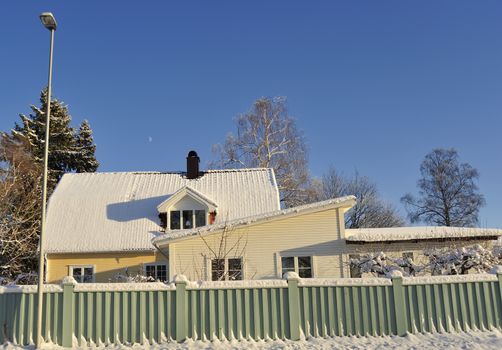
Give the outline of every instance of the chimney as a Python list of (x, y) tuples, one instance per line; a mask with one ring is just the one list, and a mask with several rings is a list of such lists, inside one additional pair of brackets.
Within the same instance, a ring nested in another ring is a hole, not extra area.
[(188, 154), (187, 159), (187, 178), (190, 179), (194, 179), (199, 177), (199, 165), (200, 159), (195, 151), (191, 150)]

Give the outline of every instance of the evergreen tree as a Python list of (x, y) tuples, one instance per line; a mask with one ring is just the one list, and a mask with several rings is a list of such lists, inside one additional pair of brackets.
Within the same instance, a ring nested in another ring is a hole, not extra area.
[[(45, 89), (41, 94), (40, 107), (31, 106), (32, 112), (29, 116), (20, 115), (21, 121), (11, 133), (0, 132), (0, 285), (2, 280), (14, 280), (21, 274), (29, 274), (37, 269), (37, 249), (40, 225), (43, 159), (44, 154), (47, 93)], [(71, 125), (71, 117), (65, 104), (57, 100), (52, 100), (51, 107), (49, 156), (48, 162), (49, 172), (48, 186), (50, 194), (63, 174), (67, 172), (95, 172), (99, 164), (94, 155), (96, 147), (93, 140), (92, 131), (88, 122), (84, 121), (77, 132)]]
[[(71, 172), (96, 171), (98, 164), (94, 155), (95, 147), (92, 137), (92, 132), (88, 123), (84, 121), (78, 133), (70, 124), (71, 120), (67, 105), (55, 98), (51, 103), (50, 128), (49, 155), (48, 161), (49, 175), (48, 181), (50, 192), (53, 190), (59, 180), (65, 172)], [(29, 116), (20, 114), (21, 124), (16, 123), (15, 128), (12, 133), (14, 137), (18, 137), (26, 142), (35, 161), (40, 163), (43, 161), (45, 138), (45, 128), (47, 104), (47, 90), (45, 89), (41, 92), (40, 101), (40, 107), (31, 106), (32, 112)]]
[(81, 125), (78, 132), (76, 142), (80, 153), (77, 159), (76, 170), (78, 172), (94, 172), (98, 169), (99, 163), (96, 159), (95, 154), (96, 146), (93, 139), (92, 132), (89, 124), (87, 120), (84, 120)]

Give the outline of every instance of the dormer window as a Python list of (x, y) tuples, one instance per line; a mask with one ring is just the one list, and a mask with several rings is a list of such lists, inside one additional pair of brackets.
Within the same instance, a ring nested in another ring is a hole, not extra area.
[(216, 215), (216, 204), (210, 199), (205, 196), (201, 193), (189, 187), (184, 187), (172, 195), (157, 207), (162, 227), (172, 230), (186, 229), (190, 229), (199, 227), (214, 223)]
[(206, 225), (206, 217), (207, 215), (205, 210), (171, 210), (170, 213), (170, 229), (187, 229), (204, 226)]

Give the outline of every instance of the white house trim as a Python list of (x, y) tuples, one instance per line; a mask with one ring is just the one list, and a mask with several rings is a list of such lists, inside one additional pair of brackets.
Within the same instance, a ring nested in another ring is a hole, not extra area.
[(183, 198), (187, 196), (200, 203), (207, 206), (209, 212), (214, 211), (218, 208), (217, 204), (212, 200), (198, 191), (188, 186), (184, 186), (179, 190), (177, 191), (166, 200), (157, 206), (158, 212), (166, 212), (174, 205)]

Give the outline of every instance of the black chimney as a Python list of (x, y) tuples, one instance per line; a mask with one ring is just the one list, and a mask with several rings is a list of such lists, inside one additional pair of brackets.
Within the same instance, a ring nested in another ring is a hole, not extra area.
[(191, 150), (188, 154), (187, 159), (187, 178), (190, 179), (194, 179), (199, 177), (199, 165), (200, 159), (195, 151)]

